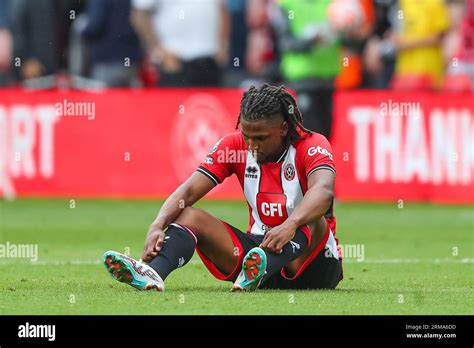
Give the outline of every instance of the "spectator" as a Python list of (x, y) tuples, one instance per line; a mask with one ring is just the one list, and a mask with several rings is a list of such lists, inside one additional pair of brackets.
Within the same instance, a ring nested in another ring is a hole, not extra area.
[[(58, 67), (59, 60), (57, 55), (58, 47), (57, 38), (55, 34), (55, 17), (53, 5), (53, 1), (49, 0), (16, 0), (11, 2), (12, 10), (12, 15), (11, 24), (13, 36), (14, 48), (14, 55), (19, 58), (19, 66), (15, 64), (17, 68), (17, 77), (24, 79), (36, 78), (45, 75), (53, 74)], [(41, 12), (41, 16), (37, 15)]]
[[(231, 31), (230, 52), (230, 59), (225, 78), (227, 86), (237, 86), (243, 88), (247, 88), (253, 85), (257, 85), (267, 82), (278, 83), (282, 81), (278, 70), (278, 56), (275, 31), (272, 25), (273, 14), (275, 10), (279, 11), (273, 0), (227, 0), (233, 5), (228, 6), (232, 21)], [(236, 57), (240, 66), (235, 66)], [(239, 3), (238, 15), (236, 12)]]
[(275, 20), (275, 30), (277, 31), (281, 58), (280, 68), (282, 75), (288, 86), (295, 90), (299, 99), (299, 106), (304, 118), (304, 126), (329, 138), (331, 134), (334, 84), (335, 78), (339, 74), (341, 65), (341, 47), (335, 33), (330, 27), (327, 15), (328, 7), (331, 1), (311, 0), (284, 0), (280, 2), (281, 6), (280, 14)]
[(471, 88), (474, 88), (474, 0), (467, 0), (461, 8), (463, 15), (459, 21), (457, 45), (448, 53), (448, 74), (453, 75), (465, 75), (469, 77), (471, 85)]
[(141, 56), (141, 50), (140, 43), (130, 24), (129, 19), (131, 7), (130, 0), (88, 0), (86, 8), (86, 26), (82, 32), (83, 37), (86, 39), (86, 45), (88, 49), (90, 61), (92, 65), (90, 78), (104, 82), (109, 87), (123, 87), (132, 86), (137, 80), (137, 74)]
[(270, 64), (273, 62), (275, 49), (274, 44), (275, 39), (273, 33), (272, 23), (270, 21), (270, 15), (274, 4), (268, 0), (248, 0), (248, 3), (246, 16), (249, 29), (246, 56), (246, 67), (249, 73), (255, 77), (264, 77)]
[(444, 74), (444, 63), (442, 49), (442, 42), (443, 36), (449, 28), (449, 21), (447, 7), (443, 0), (425, 0), (421, 1), (405, 0), (400, 0), (400, 7), (399, 18), (401, 31), (392, 35), (391, 39), (397, 51), (395, 73), (401, 79), (408, 75), (414, 76), (427, 77), (431, 82), (432, 87), (439, 87), (442, 81)]
[[(361, 87), (364, 82), (364, 76), (362, 58), (363, 53), (368, 37), (372, 34), (374, 27), (374, 5), (372, 0), (359, 0), (353, 1), (343, 0), (347, 3), (348, 11), (352, 8), (355, 13), (359, 13), (359, 16), (355, 16), (353, 21), (348, 21), (346, 30), (341, 31), (342, 36), (341, 40), (342, 50), (342, 54), (344, 58), (341, 72), (335, 82), (336, 89), (347, 89)], [(361, 19), (358, 22), (355, 18)], [(339, 10), (337, 7), (335, 10)]]
[(374, 4), (375, 20), (373, 34), (367, 42), (364, 48), (363, 56), (364, 66), (368, 86), (374, 88), (388, 88), (394, 72), (396, 55), (395, 46), (391, 40), (392, 34), (397, 23), (398, 9), (397, 0), (375, 0)]
[(248, 31), (246, 19), (247, 0), (226, 0), (225, 4), (229, 15), (230, 21), (229, 44), (229, 58), (225, 74), (225, 85), (231, 87), (238, 86), (246, 77), (246, 64), (245, 55), (247, 47), (247, 41)]
[(453, 58), (459, 53), (459, 49), (461, 41), (463, 19), (465, 14), (465, 5), (464, 0), (447, 0), (446, 3), (448, 8), (449, 20), (451, 24), (449, 29), (444, 36), (443, 45), (443, 54), (446, 65), (448, 65)]
[(8, 20), (9, 0), (0, 0), (0, 86), (5, 86), (8, 82), (8, 74), (10, 69), (12, 56), (12, 40), (10, 31), (8, 25)]
[(20, 59), (18, 66), (15, 63), (17, 78), (28, 79), (56, 73), (61, 68), (65, 68), (67, 63), (67, 42), (69, 30), (71, 22), (80, 11), (82, 1), (66, 0), (16, 0), (10, 2), (11, 8), (11, 27), (13, 39), (14, 56)]
[(227, 61), (228, 55), (229, 20), (225, 5), (222, 0), (206, 0), (200, 1), (178, 0), (133, 0), (132, 23), (139, 35), (146, 44), (148, 52), (152, 59), (159, 67), (160, 74), (159, 85), (165, 87), (206, 86), (218, 86), (221, 81), (221, 69)]

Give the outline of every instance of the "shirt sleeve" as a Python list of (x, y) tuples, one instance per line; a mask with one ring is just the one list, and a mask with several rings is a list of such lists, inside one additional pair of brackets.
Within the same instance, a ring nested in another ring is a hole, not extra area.
[(331, 147), (327, 139), (322, 135), (314, 132), (311, 136), (304, 140), (301, 146), (303, 160), (305, 168), (306, 176), (308, 177), (314, 172), (318, 170), (324, 169), (332, 171), (336, 175), (336, 169)]
[(223, 182), (228, 177), (235, 172), (232, 161), (228, 160), (230, 154), (237, 151), (235, 144), (235, 139), (232, 135), (228, 135), (216, 141), (217, 142), (207, 155), (203, 162), (198, 167), (197, 171), (205, 175), (217, 185)]

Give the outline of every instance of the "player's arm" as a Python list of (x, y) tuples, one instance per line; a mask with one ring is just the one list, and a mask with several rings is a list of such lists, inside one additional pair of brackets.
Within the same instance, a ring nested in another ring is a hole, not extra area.
[(297, 206), (287, 220), (288, 224), (296, 228), (310, 223), (322, 217), (328, 210), (334, 198), (334, 187), (335, 175), (333, 171), (321, 169), (314, 172), (308, 177), (308, 189), (303, 198), (301, 204)]
[(293, 211), (286, 221), (282, 224), (273, 228), (266, 234), (261, 246), (265, 250), (277, 253), (280, 253), (284, 245), (292, 239), (298, 227), (308, 224), (322, 217), (330, 207), (334, 197), (334, 187), (335, 175), (332, 170), (322, 169), (311, 173), (308, 178), (308, 189), (304, 196), (302, 201)]
[(161, 208), (157, 216), (150, 226), (148, 232), (143, 252), (142, 259), (147, 262), (154, 258), (158, 253), (163, 245), (164, 237), (164, 231), (180, 214), (185, 207), (190, 206), (207, 194), (216, 184), (200, 172), (195, 172), (180, 186), (170, 195)]

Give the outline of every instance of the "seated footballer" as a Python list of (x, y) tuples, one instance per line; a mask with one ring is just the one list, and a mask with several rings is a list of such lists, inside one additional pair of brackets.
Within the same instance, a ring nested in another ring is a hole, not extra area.
[[(103, 257), (106, 268), (113, 278), (142, 290), (154, 289), (160, 291), (165, 290), (164, 281), (171, 272), (187, 264), (196, 250), (206, 267), (217, 279), (233, 282), (232, 291), (251, 291), (257, 289), (334, 289), (342, 278), (342, 255), (335, 236), (336, 221), (333, 212), (334, 184), (336, 171), (331, 148), (326, 138), (303, 127), (301, 114), (293, 97), (286, 91), (284, 86), (277, 87), (266, 84), (259, 88), (252, 87), (243, 94), (236, 129), (241, 126), (240, 130), (229, 134), (220, 139), (194, 173), (167, 198), (149, 229), (141, 261), (113, 251), (106, 252)], [(245, 233), (205, 211), (191, 206), (233, 173), (237, 175), (249, 208), (249, 225)], [(221, 154), (244, 153), (240, 162), (234, 159), (240, 156), (232, 156), (232, 161)]]

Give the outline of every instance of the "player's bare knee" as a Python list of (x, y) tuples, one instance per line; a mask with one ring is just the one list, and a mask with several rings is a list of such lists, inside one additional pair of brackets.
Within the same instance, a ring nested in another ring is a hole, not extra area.
[(185, 207), (175, 221), (175, 223), (177, 223), (181, 225), (183, 225), (191, 229), (196, 233), (194, 234), (199, 234), (199, 226), (202, 225), (202, 211), (199, 209), (191, 207)]

